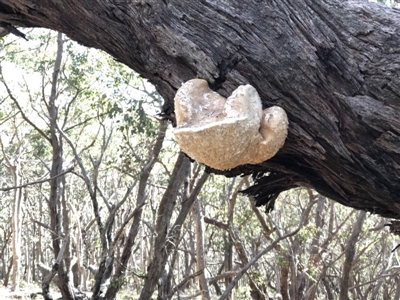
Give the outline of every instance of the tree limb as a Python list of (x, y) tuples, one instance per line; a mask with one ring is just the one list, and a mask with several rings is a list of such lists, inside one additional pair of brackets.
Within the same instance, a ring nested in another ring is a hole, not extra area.
[(0, 188), (0, 191), (7, 191), (22, 188), (32, 185), (33, 185), (50, 181), (56, 178), (64, 175), (74, 170), (74, 166), (71, 167), (59, 174), (49, 178), (43, 179), (39, 179), (35, 181), (31, 182), (16, 186), (8, 187), (4, 188)]

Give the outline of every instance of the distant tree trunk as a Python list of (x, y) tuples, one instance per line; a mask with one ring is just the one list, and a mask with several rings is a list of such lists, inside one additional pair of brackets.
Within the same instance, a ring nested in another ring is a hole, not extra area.
[(154, 244), (154, 251), (153, 256), (148, 267), (147, 277), (140, 295), (139, 300), (145, 300), (150, 299), (155, 289), (156, 285), (164, 270), (170, 251), (167, 251), (169, 241), (167, 240), (169, 232), (170, 220), (175, 204), (178, 191), (186, 175), (189, 170), (190, 164), (189, 160), (181, 153), (180, 153), (177, 160), (167, 188), (160, 202), (157, 212), (156, 230), (157, 234)]
[(395, 278), (396, 286), (396, 292), (394, 296), (394, 299), (400, 299), (400, 276), (396, 276)]
[[(157, 234), (154, 241), (153, 253), (147, 269), (148, 270), (142, 291), (138, 300), (146, 300), (151, 298), (157, 284), (163, 284), (162, 278), (166, 267), (167, 262), (176, 246), (178, 242), (183, 224), (189, 212), (192, 205), (196, 199), (202, 187), (206, 181), (209, 175), (205, 172), (196, 182), (188, 198), (183, 201), (174, 223), (171, 225), (171, 218), (173, 210), (176, 204), (176, 200), (180, 187), (185, 180), (190, 169), (190, 162), (183, 153), (179, 153), (174, 169), (170, 177), (168, 185), (163, 195), (157, 210), (157, 216), (155, 230)], [(171, 290), (166, 299), (171, 298), (173, 294), (177, 290)], [(170, 272), (168, 278), (172, 277)], [(171, 282), (167, 280), (168, 286)]]
[[(63, 171), (63, 145), (61, 136), (58, 132), (58, 127), (57, 123), (58, 117), (58, 108), (56, 102), (58, 95), (58, 83), (63, 51), (63, 38), (60, 32), (57, 38), (57, 52), (53, 68), (50, 95), (46, 104), (48, 116), (49, 132), (48, 136), (42, 131), (38, 132), (51, 144), (52, 158), (52, 162), (50, 168), (50, 192), (48, 200), (48, 210), (50, 222), (53, 253), (57, 261), (51, 270), (43, 277), (42, 284), (43, 295), (49, 299), (53, 296), (50, 295), (50, 283), (57, 272), (58, 276), (57, 285), (64, 299), (69, 300), (74, 300), (79, 298), (75, 294), (70, 276), (69, 263), (69, 257), (64, 263), (63, 256), (65, 254), (70, 255), (70, 239), (68, 230), (64, 229), (69, 227), (69, 219), (65, 201), (65, 183), (61, 174)], [(63, 241), (62, 252), (60, 242), (61, 238)], [(30, 120), (29, 124), (34, 124)]]
[[(245, 248), (240, 240), (238, 235), (234, 227), (234, 212), (238, 195), (244, 181), (242, 180), (238, 185), (235, 190), (232, 194), (229, 200), (228, 215), (228, 227), (227, 229), (229, 233), (230, 239), (232, 241), (242, 265), (243, 266), (248, 265), (249, 259), (246, 253)], [(265, 295), (259, 288), (255, 282), (250, 274), (246, 273), (249, 281), (249, 285), (251, 290), (250, 292), (252, 299), (257, 300), (262, 300), (267, 299)]]
[[(12, 278), (12, 282), (11, 291), (18, 291), (20, 282), (21, 254), (21, 234), (22, 218), (21, 214), (22, 204), (22, 193), (21, 188), (17, 188), (19, 189), (15, 189), (14, 194), (13, 212), (12, 219), (12, 229), (13, 233), (12, 244), (12, 255), (13, 253), (12, 259), (13, 263), (12, 264), (13, 273)], [(19, 177), (17, 174), (15, 178), (15, 185), (20, 184)]]
[[(76, 229), (71, 237), (71, 241), (74, 246), (75, 250), (76, 260), (72, 266), (73, 278), (75, 287), (81, 286), (86, 292), (86, 285), (84, 281), (84, 277), (85, 270), (83, 266), (84, 262), (83, 263), (84, 257), (82, 243), (82, 227), (81, 220), (78, 218), (75, 219), (76, 225)], [(68, 206), (71, 210), (73, 215), (78, 215), (75, 209), (71, 203), (68, 203)]]
[(198, 272), (202, 270), (202, 273), (198, 277), (199, 281), (199, 285), (202, 297), (203, 300), (207, 300), (211, 299), (210, 291), (209, 290), (209, 285), (206, 276), (206, 260), (205, 262), (206, 257), (204, 240), (205, 236), (204, 227), (204, 222), (202, 210), (201, 206), (199, 201), (197, 200), (192, 207), (192, 217), (194, 221), (195, 225), (196, 237), (196, 271)]
[(365, 219), (366, 215), (366, 211), (361, 211), (358, 215), (358, 217), (350, 237), (347, 242), (345, 249), (345, 259), (343, 265), (342, 273), (342, 277), (340, 283), (340, 300), (349, 300), (348, 294), (350, 275), (351, 270), (353, 266), (353, 260), (355, 255), (356, 249), (356, 243), (361, 232), (363, 223)]
[[(65, 249), (67, 245), (68, 241), (64, 240), (62, 245), (59, 250), (60, 250), (52, 267), (43, 277), (42, 282), (42, 294), (44, 299), (47, 300), (53, 300), (53, 297), (50, 292), (50, 284), (54, 277), (58, 272), (61, 264), (62, 264), (62, 259), (64, 255)], [(60, 288), (62, 295), (65, 293), (65, 290)], [(74, 300), (75, 299), (71, 297), (69, 298), (64, 298), (64, 295), (63, 298), (68, 300), (72, 299)], [(59, 279), (62, 280), (64, 279)]]
[(299, 300), (303, 298), (303, 295), (305, 283), (304, 274), (298, 271), (301, 267), (300, 263), (303, 250), (301, 247), (301, 242), (298, 234), (291, 239), (291, 245), (289, 249), (289, 255), (287, 255), (290, 273), (289, 274), (290, 281), (289, 290), (289, 298), (295, 300)]
[[(225, 234), (225, 260), (225, 272), (229, 272), (233, 270), (233, 242), (229, 234)], [(227, 288), (231, 282), (232, 281), (231, 277), (227, 277), (226, 279), (225, 277), (225, 288)], [(227, 300), (231, 300), (232, 298), (232, 294), (230, 293), (227, 298)]]
[(150, 176), (150, 174), (161, 151), (164, 140), (167, 127), (166, 121), (161, 121), (156, 141), (147, 161), (145, 163), (140, 176), (137, 196), (136, 201), (136, 210), (123, 248), (121, 256), (115, 269), (115, 272), (113, 276), (113, 283), (109, 288), (105, 296), (108, 299), (114, 299), (121, 287), (121, 283), (124, 278), (127, 266), (131, 253), (133, 247), (136, 240), (142, 218), (143, 207), (145, 203), (147, 182)]
[(60, 200), (61, 201), (62, 219), (63, 235), (64, 233), (67, 244), (64, 256), (64, 267), (61, 275), (59, 271), (59, 277), (62, 276), (62, 280), (60, 280), (64, 287), (68, 288), (68, 293), (72, 293), (74, 300), (76, 300), (79, 298), (77, 293), (75, 291), (72, 269), (74, 262), (71, 246), (72, 246), (71, 239), (69, 210), (67, 206), (66, 191), (66, 185), (65, 176), (60, 176), (62, 188)]
[[(11, 240), (12, 234), (12, 230), (4, 228), (3, 227), (3, 231), (4, 235), (2, 236), (3, 240), (3, 244), (1, 249), (0, 250), (1, 265), (0, 274), (1, 278), (5, 279), (4, 280), (4, 286), (7, 286), (6, 282), (7, 266), (7, 258), (6, 251), (8, 247), (9, 243), (10, 238)], [(11, 262), (13, 261), (11, 260), (10, 260)]]
[(289, 255), (287, 252), (282, 259), (280, 273), (280, 281), (279, 279), (280, 285), (280, 292), (282, 296), (282, 300), (288, 300), (290, 299), (289, 294), (289, 272), (290, 262)]
[[(16, 188), (14, 190), (12, 208), (11, 224), (12, 240), (12, 257), (10, 267), (7, 273), (4, 283), (6, 287), (8, 284), (9, 276), (11, 269), (13, 270), (12, 277), (12, 282), (11, 291), (17, 291), (19, 290), (21, 266), (21, 235), (22, 227), (22, 188)], [(21, 145), (17, 147), (16, 152), (12, 154), (13, 158), (9, 158), (5, 151), (3, 143), (0, 136), (0, 146), (4, 159), (5, 163), (8, 168), (12, 178), (12, 182), (14, 186), (18, 186), (21, 184), (20, 169), (19, 164), (20, 166), (19, 158), (21, 150)]]
[(9, 280), (12, 269), (13, 260), (12, 255), (9, 259), (9, 263), (8, 264), (6, 273), (4, 281), (4, 286), (7, 287), (9, 283)]
[[(29, 255), (29, 260), (31, 271), (31, 277), (33, 282), (36, 282), (36, 266), (37, 260), (36, 262), (37, 252), (37, 243), (34, 239), (30, 239), (29, 241), (32, 252), (30, 257)], [(31, 232), (32, 236), (37, 237), (37, 226), (34, 222), (32, 225)]]
[[(320, 239), (323, 232), (324, 220), (323, 214), (326, 201), (326, 197), (319, 195), (318, 199), (318, 203), (316, 208), (315, 221), (316, 232), (312, 240), (309, 251), (310, 252), (310, 256), (308, 264), (309, 269), (319, 270), (321, 261), (321, 252)], [(318, 286), (318, 282), (315, 282), (315, 279), (308, 278), (306, 281), (306, 285), (305, 289), (306, 293), (306, 299), (313, 300), (317, 291)]]
[[(37, 267), (40, 263), (44, 263), (44, 256), (42, 250), (42, 230), (40, 226), (38, 226), (37, 231), (37, 235), (38, 240), (36, 243), (37, 247), (35, 248), (37, 249), (36, 256), (36, 265)], [(43, 215), (43, 201), (44, 201), (43, 197), (40, 197), (38, 207), (39, 205), (39, 214), (40, 218), (39, 221), (42, 221)], [(37, 278), (40, 278), (40, 270), (41, 269), (37, 268), (37, 275), (36, 273)]]
[[(191, 177), (188, 173), (185, 177), (183, 184), (183, 188), (181, 206), (177, 217), (174, 223), (169, 229), (170, 233), (168, 238), (167, 251), (168, 255), (173, 252), (173, 256), (170, 260), (171, 267), (168, 276), (168, 286), (172, 286), (172, 278), (174, 275), (173, 270), (176, 261), (178, 257), (177, 248), (176, 246), (181, 236), (181, 231), (186, 218), (190, 211), (193, 204), (196, 200), (202, 188), (209, 176), (209, 174), (203, 171), (203, 173), (199, 178), (198, 176), (200, 172), (200, 166), (196, 164), (195, 170)], [(197, 271), (193, 274), (189, 275), (191, 268), (195, 261), (194, 238), (190, 240), (190, 248), (191, 260), (186, 260), (186, 276), (183, 277), (188, 280), (181, 284), (179, 284), (169, 291), (168, 298), (172, 298), (173, 294), (186, 285), (186, 284), (192, 277), (196, 277)]]

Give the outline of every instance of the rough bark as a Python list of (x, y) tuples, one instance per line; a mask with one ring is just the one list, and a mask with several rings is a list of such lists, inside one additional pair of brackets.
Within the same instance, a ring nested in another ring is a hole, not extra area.
[(241, 166), (221, 173), (226, 175), (255, 174), (256, 183), (246, 191), (255, 196), (256, 204), (261, 205), (273, 201), (281, 191), (297, 186), (312, 186), (321, 193), (343, 204), (389, 217), (400, 218), (400, 206), (397, 197), (400, 191), (400, 121), (396, 116), (400, 109), (400, 55), (400, 11), (362, 0), (281, 1), (241, 0), (224, 1), (212, 0), (193, 1), (167, 0), (104, 1), (96, 0), (78, 1), (0, 0), (0, 20), (7, 30), (9, 26), (46, 27), (61, 31), (85, 45), (103, 49), (150, 80), (165, 99), (163, 114), (174, 121), (173, 97), (182, 82), (197, 77), (206, 79), (215, 91), (227, 97), (239, 84), (249, 83), (257, 89), (262, 99), (263, 107), (278, 105), (286, 110), (290, 122), (289, 135), (284, 147), (274, 158), (261, 164)]

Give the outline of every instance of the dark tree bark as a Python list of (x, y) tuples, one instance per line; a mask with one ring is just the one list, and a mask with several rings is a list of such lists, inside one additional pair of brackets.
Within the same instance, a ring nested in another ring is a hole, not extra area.
[(308, 186), (343, 204), (389, 217), (400, 218), (400, 204), (398, 198), (400, 191), (400, 121), (398, 117), (400, 110), (400, 11), (367, 1), (319, 0), (278, 0), (221, 1), (215, 0), (188, 1), (172, 0), (116, 0), (112, 1), (86, 0), (55, 1), (41, 0), (0, 0), (0, 24), (10, 31), (10, 26), (45, 27), (63, 32), (84, 45), (103, 49), (150, 80), (165, 99), (163, 114), (174, 121), (173, 97), (182, 82), (197, 77), (206, 79), (214, 90), (227, 97), (239, 84), (250, 83), (259, 91), (264, 107), (279, 105), (288, 113), (290, 123), (289, 134), (285, 145), (274, 158), (258, 165), (241, 166), (229, 171), (219, 172), (225, 175), (254, 174), (256, 179), (255, 185), (247, 189), (247, 193), (254, 195), (257, 205), (271, 203), (266, 208), (271, 208), (276, 197), (281, 191), (298, 186)]

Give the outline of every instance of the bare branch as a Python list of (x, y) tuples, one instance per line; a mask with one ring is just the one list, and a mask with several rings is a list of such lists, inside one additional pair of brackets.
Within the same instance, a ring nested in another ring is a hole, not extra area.
[(272, 250), (280, 241), (292, 236), (298, 233), (303, 226), (304, 222), (310, 211), (313, 205), (317, 203), (317, 200), (309, 202), (307, 208), (303, 212), (298, 227), (290, 233), (284, 235), (280, 235), (276, 240), (252, 258), (243, 268), (239, 270), (238, 274), (232, 281), (218, 300), (224, 300), (236, 285), (241, 278), (254, 263), (255, 263), (265, 254)]
[(57, 232), (56, 232), (49, 226), (37, 220), (35, 220), (31, 215), (31, 221), (44, 228), (50, 232), (52, 234), (57, 236), (58, 235)]
[(363, 286), (368, 285), (372, 283), (376, 283), (377, 281), (386, 277), (391, 277), (400, 275), (400, 272), (390, 273), (392, 274), (387, 274), (387, 272), (389, 272), (393, 270), (396, 271), (396, 270), (399, 271), (400, 267), (392, 267), (391, 269), (385, 270), (386, 272), (386, 274), (381, 274), (369, 281), (356, 285), (349, 287), (349, 291), (350, 290)]
[(121, 225), (118, 231), (116, 232), (113, 244), (114, 248), (115, 247), (120, 235), (121, 235), (125, 227), (133, 217), (139, 213), (144, 205), (146, 204), (144, 203), (142, 203), (141, 206), (135, 208), (131, 214), (127, 217)]
[(185, 277), (180, 283), (173, 287), (171, 291), (168, 296), (168, 298), (171, 298), (173, 294), (174, 294), (180, 289), (190, 280), (204, 273), (204, 269), (203, 269), (189, 275)]
[(225, 223), (221, 222), (217, 220), (206, 217), (204, 217), (204, 222), (208, 224), (210, 224), (227, 231), (229, 230), (229, 225)]
[[(1, 119), (0, 126), (7, 122), (8, 120), (13, 119), (16, 115), (20, 113), (20, 111), (17, 112), (13, 114), (10, 113), (8, 116), (4, 117), (4, 118), (2, 121)], [(1, 102), (0, 104), (1, 106)]]
[(224, 273), (223, 273), (211, 278), (209, 278), (209, 284), (212, 284), (220, 280), (227, 278), (231, 278), (237, 275), (238, 274), (238, 270), (233, 270), (235, 271), (228, 271)]
[(11, 91), (11, 90), (4, 79), (3, 73), (2, 72), (2, 68), (0, 64), (0, 73), (1, 77), (0, 81), (2, 82), (6, 89), (9, 96), (13, 101), (17, 107), (21, 114), (24, 120), (29, 124), (36, 130), (50, 143), (51, 143), (51, 139), (38, 127), (26, 116), (21, 107), (19, 104), (18, 100), (14, 97)]
[(4, 188), (0, 188), (0, 191), (7, 191), (22, 188), (32, 185), (42, 183), (49, 181), (50, 181), (56, 178), (64, 175), (72, 171), (73, 171), (74, 167), (71, 167), (61, 173), (52, 177), (44, 179), (39, 179), (35, 181), (31, 182), (16, 186), (8, 187)]
[[(81, 125), (85, 124), (90, 121), (94, 119), (97, 119), (98, 117), (102, 117), (106, 115), (107, 115), (107, 113), (104, 113), (100, 114), (98, 116), (94, 116), (86, 119), (82, 121), (72, 125), (62, 130), (64, 130), (64, 132), (67, 132)], [(63, 124), (63, 128), (64, 127), (66, 124)]]

